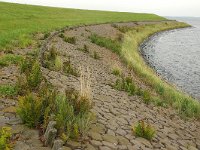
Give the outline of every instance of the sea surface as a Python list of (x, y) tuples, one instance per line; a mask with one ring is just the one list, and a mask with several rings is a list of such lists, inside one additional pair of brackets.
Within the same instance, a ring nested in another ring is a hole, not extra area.
[(155, 35), (151, 37), (147, 40), (141, 45), (141, 50), (144, 57), (147, 63), (163, 78), (169, 82), (177, 86), (177, 88), (189, 94), (200, 101), (200, 18), (169, 18), (188, 23), (193, 26), (189, 28), (179, 29), (163, 32)]

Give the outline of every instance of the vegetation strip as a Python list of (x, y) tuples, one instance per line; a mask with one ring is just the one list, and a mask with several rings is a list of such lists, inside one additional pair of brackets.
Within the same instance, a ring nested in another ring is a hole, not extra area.
[(177, 110), (182, 115), (188, 117), (192, 117), (199, 118), (200, 116), (200, 103), (196, 100), (185, 94), (179, 91), (174, 87), (161, 80), (149, 66), (147, 66), (142, 57), (140, 54), (139, 49), (140, 44), (148, 37), (156, 33), (161, 31), (173, 29), (178, 28), (188, 27), (188, 25), (184, 23), (174, 22), (167, 22), (169, 23), (164, 23), (152, 25), (148, 25), (135, 27), (135, 28), (125, 34), (124, 41), (122, 45), (121, 54), (122, 57), (127, 64), (129, 66), (134, 69), (134, 70), (139, 77), (149, 85), (160, 95), (163, 100)]

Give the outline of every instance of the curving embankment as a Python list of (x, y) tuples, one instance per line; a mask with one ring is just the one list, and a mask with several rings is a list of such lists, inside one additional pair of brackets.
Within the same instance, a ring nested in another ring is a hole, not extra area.
[[(68, 140), (65, 145), (73, 149), (77, 148), (96, 149), (168, 149), (199, 148), (199, 130), (200, 126), (198, 121), (188, 120), (186, 121), (182, 118), (170, 107), (168, 108), (160, 107), (150, 104), (148, 105), (144, 103), (142, 96), (134, 95), (130, 96), (127, 92), (118, 90), (112, 87), (113, 84), (122, 77), (113, 75), (113, 66), (117, 65), (125, 76), (131, 76), (136, 84), (143, 89), (149, 89), (153, 95), (152, 98), (157, 97), (157, 101), (162, 98), (150, 84), (145, 79), (143, 75), (138, 73), (136, 69), (132, 70), (130, 68), (134, 63), (141, 66), (141, 70), (147, 67), (140, 55), (139, 51), (132, 53), (134, 49), (128, 45), (134, 46), (133, 40), (137, 38), (136, 34), (140, 35), (141, 43), (147, 36), (142, 36), (143, 30), (152, 28), (151, 33), (159, 32), (156, 27), (165, 25), (166, 29), (178, 27), (185, 25), (175, 22), (153, 23), (153, 24), (141, 22), (132, 22), (128, 23), (124, 23), (106, 24), (86, 26), (79, 27), (64, 31), (52, 37), (48, 42), (46, 46), (45, 53), (49, 53), (49, 51), (53, 46), (58, 52), (59, 56), (63, 62), (67, 61), (69, 56), (72, 67), (77, 71), (81, 65), (84, 72), (87, 72), (87, 68), (89, 68), (91, 75), (90, 80), (92, 90), (93, 104), (92, 112), (96, 115), (96, 120), (93, 121), (88, 132), (88, 141), (85, 143), (75, 143)], [(65, 75), (62, 70), (56, 71), (48, 67), (41, 69), (43, 70), (43, 74), (52, 85), (62, 91), (67, 88), (72, 87), (76, 89), (80, 89), (80, 78), (73, 75)], [(156, 136), (150, 142), (142, 138), (135, 136), (132, 131), (131, 127), (141, 120), (149, 123), (156, 129)], [(77, 41), (74, 43), (70, 43), (63, 40), (62, 34), (66, 37), (74, 37)], [(124, 35), (124, 30), (132, 30), (125, 34), (124, 41), (123, 43), (117, 42), (120, 34)], [(128, 64), (129, 69), (121, 60), (118, 54), (120, 54)], [(136, 51), (140, 43), (139, 41), (135, 46)], [(149, 68), (152, 74), (155, 73)], [(141, 60), (141, 65), (137, 60)], [(130, 55), (130, 61), (128, 58)]]
[[(42, 74), (48, 83), (61, 92), (72, 88), (79, 91), (81, 87), (81, 77), (77, 75), (80, 70), (84, 74), (89, 74), (90, 91), (93, 103), (91, 111), (95, 114), (96, 118), (86, 126), (87, 130), (84, 131), (87, 133), (83, 139), (67, 139), (59, 145), (64, 149), (95, 149), (99, 150), (103, 149), (124, 149), (128, 150), (139, 149), (198, 149), (200, 148), (200, 123), (196, 120), (185, 120), (178, 115), (171, 107), (168, 108), (155, 106), (152, 103), (146, 104), (143, 96), (135, 93), (129, 93), (124, 90), (120, 90), (114, 87), (116, 81), (121, 80), (122, 76), (113, 75), (113, 66), (118, 66), (125, 77), (130, 76), (137, 87), (141, 88), (144, 92), (147, 88), (151, 93), (151, 100), (162, 103), (171, 96), (169, 91), (165, 92), (167, 97), (161, 94), (165, 89), (160, 90), (156, 90), (157, 79), (162, 84), (172, 89), (172, 87), (157, 77), (153, 71), (144, 62), (138, 50), (140, 43), (148, 36), (156, 32), (177, 27), (185, 27), (185, 24), (180, 24), (176, 22), (166, 21), (168, 22), (135, 22), (107, 24), (93, 25), (67, 29), (57, 32), (53, 32), (49, 38), (44, 41), (41, 50), (41, 58), (44, 62), (41, 68)], [(16, 109), (18, 102), (16, 97), (10, 97), (10, 99), (1, 98), (2, 108), (0, 112), (2, 115), (0, 125), (4, 126), (7, 125), (13, 129), (16, 143), (15, 150), (28, 149), (52, 149), (44, 146), (40, 139), (44, 142), (43, 139), (37, 130), (30, 129), (21, 124), (21, 120), (16, 113)], [(145, 139), (137, 136), (133, 132), (132, 127), (142, 120), (150, 124), (156, 131), (155, 135), (151, 141)], [(17, 66), (2, 67), (3, 76), (8, 77), (1, 82), (11, 83), (9, 81), (17, 82), (17, 76), (20, 71)], [(30, 55), (30, 49), (14, 51), (14, 54)], [(57, 140), (64, 139), (60, 134), (56, 134), (55, 143), (59, 144)], [(56, 59), (49, 59), (50, 54), (56, 54)], [(120, 56), (126, 61), (129, 67), (122, 62)], [(85, 124), (80, 122), (81, 128), (85, 128)], [(57, 130), (63, 129), (62, 128), (56, 127)], [(55, 112), (51, 110), (50, 114)], [(64, 114), (64, 120), (67, 115)], [(48, 117), (45, 121), (48, 123)], [(193, 103), (193, 99), (189, 102)]]
[(142, 42), (147, 38), (153, 34), (166, 30), (171, 30), (171, 29), (188, 27), (189, 25), (184, 23), (174, 22), (166, 22), (168, 23), (164, 23), (152, 25), (147, 25), (140, 27), (136, 27), (132, 30), (130, 32), (126, 33), (122, 47), (121, 53), (123, 58), (126, 62), (144, 82), (151, 86), (151, 87), (158, 95), (152, 99), (156, 101), (158, 100), (158, 99), (168, 104), (174, 108), (177, 109), (180, 114), (187, 117), (192, 117), (199, 118), (200, 116), (200, 103), (194, 99), (180, 91), (177, 90), (174, 86), (170, 85), (157, 76), (155, 72), (148, 66), (146, 64), (139, 51), (139, 47)]

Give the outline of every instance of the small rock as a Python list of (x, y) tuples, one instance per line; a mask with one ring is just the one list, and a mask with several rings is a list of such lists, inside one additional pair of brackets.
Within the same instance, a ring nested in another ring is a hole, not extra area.
[(96, 148), (90, 144), (87, 144), (87, 146), (85, 150), (96, 150)]
[(117, 133), (122, 136), (125, 136), (127, 134), (126, 131), (118, 128), (116, 132)]
[(105, 146), (100, 146), (99, 149), (102, 150), (111, 150), (109, 147)]
[(59, 150), (73, 150), (69, 147), (64, 146), (58, 149)]
[(30, 139), (25, 142), (29, 145), (31, 145), (31, 147), (42, 147), (43, 145), (43, 143), (38, 139)]
[(101, 135), (99, 133), (91, 132), (90, 131), (89, 136), (94, 140), (101, 141), (102, 139)]
[(127, 146), (125, 145), (120, 145), (119, 144), (118, 149), (122, 150), (126, 150), (127, 148)]
[(101, 143), (105, 146), (112, 148), (112, 149), (116, 149), (117, 147), (115, 146), (117, 145), (109, 142), (104, 141)]
[(29, 150), (30, 148), (30, 146), (23, 142), (19, 141), (17, 141), (15, 145), (14, 150)]
[(16, 108), (17, 107), (11, 106), (9, 107), (8, 107), (2, 110), (4, 113), (16, 113)]
[(48, 125), (44, 135), (45, 143), (46, 147), (48, 145), (52, 146), (53, 143), (55, 139), (57, 133), (57, 129), (54, 128), (56, 124), (56, 122), (54, 121), (50, 121)]
[(15, 125), (23, 123), (21, 122), (23, 121), (19, 118), (17, 117), (15, 118), (11, 118), (7, 124), (10, 125)]
[(179, 137), (175, 134), (171, 133), (167, 135), (169, 136), (168, 137), (174, 140), (177, 140)]
[(128, 139), (127, 139), (122, 136), (119, 136), (117, 137), (119, 141), (120, 146), (121, 145), (130, 145), (131, 144)]
[(169, 150), (177, 150), (177, 148), (171, 145), (166, 145), (166, 149)]
[(12, 135), (18, 134), (23, 132), (24, 128), (24, 125), (15, 125), (17, 126), (12, 126), (12, 130), (11, 131)]
[(103, 144), (99, 141), (93, 140), (91, 140), (91, 144), (95, 146), (101, 146)]
[(31, 139), (38, 139), (39, 137), (39, 131), (38, 130), (30, 129), (26, 127), (25, 126), (22, 134), (23, 138), (28, 139), (26, 140)]
[(117, 142), (117, 137), (110, 135), (106, 134), (102, 136), (104, 141), (106, 141), (114, 144), (117, 145), (118, 141)]
[(105, 128), (103, 126), (97, 125), (92, 125), (91, 129), (90, 130), (91, 132), (100, 133), (105, 133)]
[(59, 140), (55, 140), (53, 146), (52, 150), (57, 150), (59, 149), (63, 146), (64, 142), (63, 141), (58, 139)]
[(151, 148), (152, 148), (152, 147), (151, 143), (147, 140), (143, 138), (136, 138), (136, 140), (140, 142), (146, 146), (146, 147)]
[(75, 148), (80, 148), (81, 147), (81, 143), (79, 142), (74, 141), (70, 140), (67, 142), (68, 147), (69, 146)]
[(48, 147), (32, 147), (28, 150), (52, 150)]
[(113, 130), (108, 129), (107, 134), (114, 136), (115, 136), (115, 134)]

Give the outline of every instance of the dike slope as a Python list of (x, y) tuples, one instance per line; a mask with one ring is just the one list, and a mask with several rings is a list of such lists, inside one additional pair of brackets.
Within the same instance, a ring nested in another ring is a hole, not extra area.
[[(103, 150), (116, 149), (125, 149), (129, 150), (140, 149), (161, 149), (165, 150), (182, 149), (200, 149), (200, 121), (186, 121), (179, 117), (174, 109), (155, 106), (152, 104), (146, 105), (139, 96), (129, 96), (126, 92), (114, 90), (111, 86), (119, 77), (112, 74), (112, 68), (114, 64), (121, 68), (123, 73), (132, 77), (139, 87), (144, 88), (149, 88), (137, 77), (133, 71), (126, 67), (117, 54), (114, 53), (110, 50), (92, 43), (88, 37), (94, 33), (98, 35), (114, 39), (118, 38), (118, 35), (122, 33), (110, 24), (103, 24), (98, 25), (84, 26), (65, 30), (63, 34), (68, 37), (76, 37), (76, 44), (71, 44), (64, 41), (58, 34), (54, 34), (46, 43), (44, 50), (48, 51), (53, 46), (57, 49), (62, 60), (68, 61), (70, 55), (70, 61), (73, 67), (77, 70), (81, 67), (83, 71), (87, 73), (89, 68), (90, 72), (91, 94), (93, 98), (93, 105), (92, 112), (96, 113), (96, 118), (93, 122), (89, 131), (87, 139), (81, 142), (69, 141), (65, 144), (64, 149), (86, 149), (90, 150), (95, 149)], [(1, 98), (0, 100), (1, 106), (0, 112), (1, 116), (1, 126), (8, 124), (14, 129), (15, 134), (19, 135), (15, 148), (16, 150), (27, 149), (50, 149), (43, 146), (39, 139), (39, 133), (35, 130), (28, 129), (22, 125), (19, 118), (15, 115), (15, 111), (11, 109), (17, 105), (17, 101), (11, 99), (9, 100)], [(80, 78), (70, 75), (66, 76), (60, 72), (53, 71), (43, 67), (42, 70), (43, 74), (50, 83), (61, 91), (61, 92), (69, 88), (80, 89)], [(131, 126), (140, 120), (144, 120), (152, 125), (156, 131), (156, 135), (151, 142), (134, 136)], [(0, 82), (16, 82), (17, 69), (14, 65), (9, 67), (4, 67), (1, 71), (2, 75), (8, 77)], [(129, 23), (115, 23), (120, 26), (136, 26), (141, 24), (158, 23), (160, 22), (131, 22)], [(85, 53), (77, 49), (84, 48), (84, 44), (88, 46), (89, 53)], [(94, 59), (93, 55), (95, 51), (98, 55), (100, 59)], [(20, 53), (25, 55), (29, 50), (25, 49), (24, 51), (20, 50)]]

